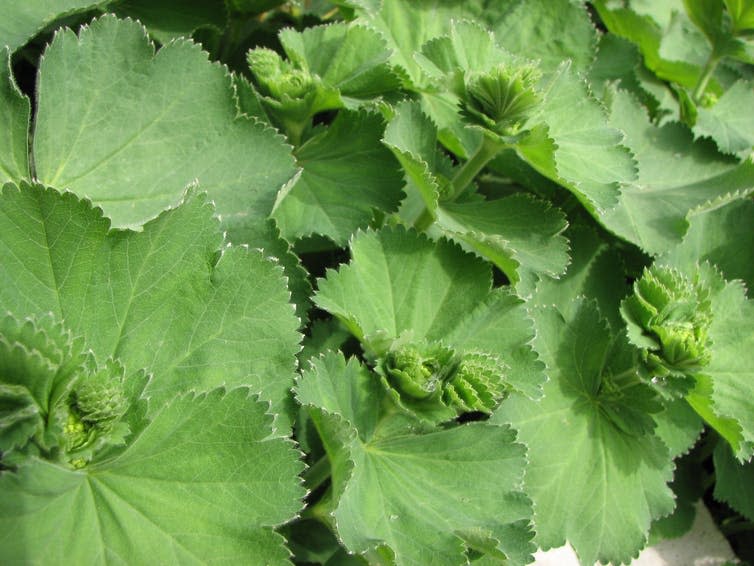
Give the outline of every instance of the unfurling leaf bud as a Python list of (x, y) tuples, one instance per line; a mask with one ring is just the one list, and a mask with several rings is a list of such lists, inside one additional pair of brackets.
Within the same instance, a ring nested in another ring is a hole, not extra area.
[(304, 131), (310, 124), (312, 117), (319, 112), (340, 108), (343, 104), (338, 89), (332, 86), (325, 85), (320, 77), (306, 69), (284, 59), (275, 51), (265, 48), (257, 48), (248, 52), (247, 60), (261, 94), (261, 99), (273, 122), (287, 133), (291, 142), (295, 145), (299, 145)]
[(248, 56), (248, 62), (251, 69), (263, 94), (278, 100), (289, 99), (302, 99), (315, 87), (313, 79), (309, 73), (303, 70), (294, 68), (290, 63), (283, 60), (275, 51), (263, 47), (249, 51)]
[(410, 342), (404, 337), (396, 341), (378, 366), (378, 370), (383, 376), (385, 385), (390, 389), (399, 405), (428, 420), (440, 421), (451, 419), (464, 413), (475, 412), (491, 413), (505, 396), (507, 389), (504, 379), (506, 366), (494, 356), (478, 352), (459, 353), (439, 343)]
[(69, 408), (66, 424), (63, 428), (65, 443), (64, 449), (72, 465), (77, 468), (83, 467), (97, 448), (109, 444), (120, 444), (129, 429), (121, 420), (128, 407), (128, 401), (124, 392), (121, 367), (111, 362), (105, 368), (81, 375), (67, 399)]
[(643, 349), (645, 360), (651, 372), (659, 378), (692, 376), (709, 363), (709, 354), (707, 333), (712, 317), (708, 290), (700, 283), (689, 279), (675, 270), (665, 267), (654, 267), (645, 270), (643, 275), (634, 285), (634, 294), (623, 301), (621, 308), (622, 315), (628, 324), (629, 338), (633, 343)]
[(119, 379), (104, 372), (99, 372), (93, 375), (88, 375), (77, 385), (72, 394), (72, 401), (76, 411), (79, 415), (82, 422), (91, 427), (105, 431), (110, 429), (113, 422), (119, 420), (127, 410), (127, 400), (124, 394), (122, 383)]
[(449, 406), (456, 408), (459, 413), (477, 411), (487, 413), (491, 413), (505, 396), (506, 388), (503, 378), (505, 374), (505, 367), (496, 357), (481, 353), (473, 353), (464, 354), (455, 373), (445, 387), (443, 393), (443, 401)]
[(452, 350), (437, 344), (407, 344), (387, 353), (384, 369), (390, 382), (402, 393), (413, 399), (422, 400), (432, 397), (440, 391), (444, 381), (454, 369), (454, 354)]
[(541, 73), (535, 66), (529, 65), (514, 67), (499, 65), (488, 72), (471, 74), (466, 81), (463, 108), (465, 114), (473, 122), (499, 135), (507, 136), (516, 134), (543, 99), (536, 86), (541, 77)]

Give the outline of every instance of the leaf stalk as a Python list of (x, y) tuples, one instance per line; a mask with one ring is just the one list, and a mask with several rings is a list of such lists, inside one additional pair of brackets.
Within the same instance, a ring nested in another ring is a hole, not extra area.
[(699, 104), (704, 94), (710, 79), (714, 72), (720, 59), (715, 50), (713, 50), (706, 62), (704, 67), (694, 88), (692, 96), (693, 101), (697, 104)]

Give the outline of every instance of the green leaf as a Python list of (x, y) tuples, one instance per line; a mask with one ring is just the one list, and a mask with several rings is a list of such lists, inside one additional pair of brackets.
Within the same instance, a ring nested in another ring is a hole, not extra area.
[(657, 520), (653, 522), (649, 539), (649, 544), (653, 546), (663, 540), (678, 538), (689, 532), (692, 528), (699, 508), (703, 504), (697, 503), (705, 493), (705, 477), (699, 463), (692, 452), (691, 456), (677, 460), (673, 481), (671, 485), (676, 498), (676, 508), (672, 514)]
[(654, 416), (657, 423), (657, 434), (668, 448), (671, 460), (687, 453), (700, 437), (704, 429), (702, 420), (690, 405), (684, 399), (677, 399), (666, 404), (662, 412)]
[(727, 90), (713, 106), (709, 108), (702, 106), (698, 108), (697, 120), (693, 130), (696, 137), (706, 136), (712, 138), (721, 152), (736, 155), (744, 159), (750, 154), (754, 145), (754, 116), (743, 109), (754, 107), (754, 83), (745, 81), (737, 81), (731, 88)]
[[(220, 389), (204, 395), (185, 395), (153, 409), (151, 421), (139, 421), (128, 447), (115, 456), (102, 459), (77, 472), (36, 458), (18, 467), (17, 471), (0, 473), (0, 486), (4, 495), (0, 503), (1, 538), (4, 560), (88, 564), (101, 564), (125, 560), (141, 562), (175, 562), (246, 561), (250, 555), (266, 563), (282, 563), (289, 557), (282, 538), (270, 528), (289, 520), (300, 508), (304, 491), (296, 477), (303, 467), (292, 444), (285, 439), (270, 437), (272, 417), (264, 413), (266, 405), (249, 397), (247, 389), (236, 389), (226, 393)], [(77, 536), (60, 536), (74, 531)]]
[(601, 222), (613, 232), (653, 254), (662, 253), (681, 241), (688, 227), (687, 216), (694, 209), (705, 206), (709, 201), (715, 201), (715, 207), (754, 189), (754, 161), (739, 163), (716, 152), (710, 143), (694, 142), (686, 127), (676, 123), (671, 123), (659, 128), (651, 124), (644, 110), (626, 93), (617, 91), (613, 97), (611, 107), (611, 124), (626, 133), (625, 144), (632, 150), (639, 167), (639, 177), (636, 182), (623, 186), (619, 207), (600, 216)]
[(335, 23), (330, 25), (310, 27), (301, 32), (296, 31), (292, 28), (284, 28), (279, 35), (280, 41), (289, 59), (302, 68), (320, 77), (326, 85), (337, 88), (347, 106), (397, 90), (401, 84), (398, 78), (391, 70), (387, 62), (391, 53), (382, 37), (374, 30), (361, 26), (342, 23)]
[(116, 227), (137, 226), (180, 200), (187, 184), (197, 180), (213, 200), (227, 230), (264, 226), (263, 220), (270, 214), (278, 189), (294, 175), (294, 164), (287, 147), (273, 131), (250, 118), (239, 116), (229, 73), (219, 65), (210, 63), (198, 45), (180, 39), (155, 52), (139, 23), (105, 16), (93, 22), (76, 36), (70, 31), (58, 32), (45, 53), (40, 69), (33, 151), (37, 178), (43, 183), (67, 188), (101, 206)]
[(742, 279), (750, 289), (754, 287), (754, 263), (742, 250), (754, 250), (754, 233), (751, 229), (754, 224), (754, 203), (749, 200), (733, 201), (725, 206), (689, 215), (689, 228), (684, 237), (682, 242), (661, 256), (658, 261), (679, 267), (688, 273), (694, 272), (697, 262), (710, 262), (720, 269), (727, 280)]
[(519, 155), (542, 174), (568, 188), (591, 211), (601, 212), (610, 209), (616, 204), (621, 186), (636, 179), (636, 170), (630, 153), (623, 145), (623, 134), (609, 124), (603, 110), (590, 94), (587, 85), (567, 63), (562, 64), (543, 87), (545, 95), (539, 118), (543, 125), (515, 146)]
[[(351, 552), (364, 552), (386, 543), (393, 552), (397, 564), (458, 564), (464, 561), (464, 543), (485, 542), (491, 550), (508, 557), (511, 564), (524, 564), (531, 560), (531, 534), (528, 528), (529, 502), (519, 489), (523, 476), (525, 456), (523, 447), (515, 442), (515, 435), (509, 428), (485, 423), (476, 423), (423, 434), (404, 428), (391, 428), (394, 418), (380, 415), (381, 398), (378, 379), (355, 360), (346, 361), (340, 354), (329, 354), (315, 361), (297, 385), (297, 397), (301, 403), (316, 412), (320, 431), (326, 433), (325, 444), (334, 467), (333, 472), (334, 491), (337, 495), (334, 517), (340, 539)], [(328, 441), (336, 437), (349, 439), (343, 446)]]
[(283, 269), (291, 296), (291, 301), (295, 306), (297, 315), (303, 322), (307, 319), (309, 310), (312, 306), (310, 297), (312, 290), (308, 272), (303, 266), (299, 257), (294, 252), (290, 243), (281, 236), (280, 230), (274, 220), (269, 219), (264, 223), (254, 226), (239, 226), (226, 232), (227, 239), (233, 242), (253, 242), (256, 247), (260, 248), (268, 259), (278, 262)]
[(27, 97), (19, 90), (14, 81), (11, 68), (10, 49), (0, 49), (0, 56), (3, 60), (0, 64), (0, 131), (0, 183), (11, 181), (17, 181), (30, 178), (28, 151), (28, 132), (31, 113), (30, 103)]
[(744, 33), (754, 31), (754, 3), (750, 0), (724, 0), (729, 13), (733, 22), (733, 29), (734, 33)]
[(724, 442), (718, 442), (714, 452), (714, 460), (716, 479), (714, 491), (714, 497), (719, 501), (723, 501), (750, 520), (754, 522), (754, 491), (752, 487), (754, 483), (754, 462), (742, 463), (736, 460), (728, 444)]
[(57, 19), (72, 14), (81, 12), (107, 4), (107, 0), (28, 0), (23, 2), (14, 2), (5, 6), (4, 13), (0, 27), (0, 47), (7, 46), (12, 53)]
[(574, 225), (565, 232), (570, 244), (572, 258), (564, 275), (556, 279), (548, 278), (539, 281), (532, 298), (535, 305), (542, 306), (555, 306), (562, 312), (566, 312), (574, 304), (573, 300), (581, 296), (588, 297), (595, 301), (615, 332), (624, 326), (618, 310), (621, 299), (630, 292), (625, 275), (626, 268), (619, 254), (601, 238), (591, 226)]
[(337, 272), (329, 271), (326, 278), (319, 280), (319, 290), (315, 297), (316, 304), (342, 320), (352, 333), (370, 349), (380, 349), (378, 342), (394, 340), (409, 331), (414, 340), (439, 341), (450, 347), (467, 352), (477, 351), (495, 356), (510, 369), (505, 380), (510, 386), (535, 398), (544, 380), (542, 366), (530, 344), (533, 338), (533, 329), (524, 303), (507, 289), (491, 290), (491, 273), (488, 265), (444, 239), (434, 242), (414, 232), (401, 229), (384, 229), (379, 232), (360, 233), (351, 243), (352, 262)]
[(410, 83), (417, 87), (423, 86), (425, 82), (421, 68), (415, 58), (415, 53), (421, 51), (421, 46), (429, 40), (447, 33), (453, 20), (464, 14), (465, 2), (455, 0), (439, 2), (435, 0), (419, 0), (409, 3), (398, 0), (385, 0), (379, 3), (357, 2), (357, 22), (364, 24), (380, 33), (392, 52), (390, 62), (401, 69)]
[(630, 93), (648, 109), (653, 117), (660, 118), (667, 114), (677, 113), (677, 101), (671, 96), (671, 91), (667, 84), (659, 80), (643, 66), (640, 54), (636, 46), (624, 39), (614, 34), (605, 34), (600, 38), (595, 60), (587, 75), (593, 92), (598, 99), (603, 99), (610, 83), (616, 83), (617, 87)]
[(741, 462), (750, 459), (754, 453), (754, 363), (754, 301), (747, 299), (745, 289), (740, 281), (727, 282), (717, 293), (712, 295), (713, 320), (709, 330), (709, 337), (711, 344), (711, 361), (703, 373), (710, 379), (712, 391), (706, 396), (716, 417), (725, 421), (733, 421), (737, 430), (732, 434), (726, 430), (718, 430), (732, 445), (734, 453)]
[(211, 28), (218, 31), (224, 30), (228, 16), (224, 0), (145, 0), (120, 0), (111, 8), (117, 15), (130, 17), (138, 20), (146, 26), (151, 36), (164, 44), (180, 37), (189, 37), (196, 30), (202, 28)]
[(687, 14), (693, 23), (709, 38), (710, 42), (714, 44), (722, 30), (723, 0), (683, 0), (683, 4)]
[(530, 292), (535, 282), (542, 276), (556, 277), (563, 273), (569, 261), (568, 242), (562, 234), (567, 225), (563, 212), (545, 202), (524, 194), (518, 194), (491, 201), (473, 201), (461, 203), (443, 203), (438, 211), (437, 227), (445, 235), (457, 241), (466, 248), (491, 261), (504, 272), (512, 283), (519, 283), (517, 289), (522, 296)]
[(402, 166), (409, 184), (417, 190), (426, 208), (435, 217), (440, 196), (440, 182), (437, 176), (438, 165), (441, 158), (437, 149), (437, 130), (434, 124), (424, 113), (417, 102), (402, 102), (394, 109), (394, 115), (386, 127), (383, 142), (393, 153)]
[(396, 228), (358, 234), (350, 243), (352, 262), (337, 272), (329, 271), (326, 279), (319, 280), (319, 290), (315, 297), (315, 304), (340, 318), (359, 340), (381, 331), (394, 338), (410, 329), (416, 338), (439, 339), (455, 327), (459, 319), (471, 311), (489, 295), (491, 287), (491, 273), (488, 265), (445, 240), (434, 242), (412, 231)]
[(114, 356), (130, 369), (145, 369), (154, 375), (147, 392), (156, 404), (188, 389), (207, 390), (222, 385), (248, 385), (273, 404), (273, 411), (282, 413), (288, 404), (300, 336), (280, 268), (265, 260), (259, 252), (227, 247), (219, 254), (222, 240), (217, 221), (212, 219), (213, 211), (202, 196), (188, 196), (185, 203), (146, 224), (141, 232), (111, 231), (101, 212), (73, 195), (39, 187), (5, 185), (0, 200), (0, 251), (5, 259), (0, 266), (0, 304), (18, 314), (53, 313), (102, 360)]
[(504, 7), (497, 8), (493, 2), (478, 15), (493, 31), (500, 45), (511, 52), (530, 59), (537, 59), (545, 71), (555, 71), (563, 60), (571, 59), (574, 68), (581, 72), (585, 71), (592, 63), (598, 35), (585, 7), (582, 3), (568, 0), (517, 0), (503, 3)]
[(592, 303), (576, 302), (566, 319), (554, 308), (541, 309), (537, 315), (537, 346), (550, 370), (550, 381), (545, 385), (543, 398), (537, 402), (515, 395), (507, 400), (493, 417), (494, 422), (508, 422), (519, 431), (519, 440), (527, 445), (529, 462), (524, 489), (534, 502), (537, 543), (544, 549), (570, 542), (583, 564), (591, 564), (597, 561), (628, 562), (643, 547), (652, 520), (669, 513), (674, 505), (672, 493), (666, 484), (671, 480), (673, 467), (663, 443), (651, 431), (651, 418), (646, 412), (642, 386), (631, 385), (635, 361), (623, 338), (614, 339)]
[(301, 175), (277, 206), (273, 214), (286, 238), (292, 240), (313, 234), (328, 236), (338, 245), (344, 245), (353, 232), (360, 228), (366, 228), (372, 220), (375, 211), (395, 212), (402, 197), (400, 168), (390, 152), (380, 142), (385, 127), (380, 115), (361, 112), (341, 111), (333, 123), (323, 132), (308, 140), (295, 152), (298, 163), (303, 169)]
[(610, 3), (603, 0), (596, 0), (592, 2), (602, 21), (609, 31), (636, 44), (643, 56), (645, 65), (660, 78), (677, 83), (688, 88), (694, 88), (700, 72), (699, 66), (683, 61), (669, 60), (662, 57), (660, 51), (663, 34), (663, 28), (669, 24), (671, 12), (667, 4), (657, 2), (649, 9), (658, 11), (663, 20), (660, 24), (655, 18), (659, 14), (653, 13), (647, 14), (627, 8), (610, 8)]

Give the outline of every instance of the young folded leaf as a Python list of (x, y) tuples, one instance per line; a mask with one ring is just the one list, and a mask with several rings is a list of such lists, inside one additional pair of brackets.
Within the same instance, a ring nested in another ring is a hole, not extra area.
[(247, 58), (249, 66), (263, 95), (262, 100), (271, 116), (285, 131), (294, 145), (300, 145), (302, 135), (314, 115), (325, 110), (338, 108), (342, 106), (338, 91), (325, 85), (319, 77), (295, 66), (291, 63), (282, 59), (276, 52), (266, 48), (257, 48), (248, 52)]
[(398, 405), (427, 420), (438, 422), (448, 420), (465, 413), (473, 412), (492, 413), (508, 391), (506, 383), (507, 369), (497, 356), (471, 350), (453, 349), (441, 343), (423, 340), (415, 341), (409, 331), (394, 341), (387, 352), (378, 360), (376, 369), (383, 377), (383, 383)]
[(708, 331), (712, 317), (709, 290), (698, 280), (691, 280), (678, 271), (667, 267), (654, 266), (645, 270), (642, 276), (634, 285), (634, 294), (623, 300), (621, 312), (628, 325), (628, 337), (641, 350), (648, 370), (661, 389), (666, 389), (669, 393), (683, 395), (694, 385), (693, 375), (701, 371), (710, 362)]
[(495, 135), (503, 138), (519, 134), (526, 121), (530, 118), (542, 101), (542, 95), (536, 87), (542, 75), (540, 70), (534, 65), (512, 66), (501, 64), (487, 72), (470, 74), (466, 82), (464, 92), (461, 98), (464, 113), (469, 120)]

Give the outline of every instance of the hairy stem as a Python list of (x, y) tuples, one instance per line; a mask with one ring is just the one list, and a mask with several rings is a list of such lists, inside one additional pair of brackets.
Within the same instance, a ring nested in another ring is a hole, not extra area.
[(699, 104), (703, 96), (710, 79), (715, 70), (719, 60), (715, 50), (713, 50), (708, 59), (693, 90), (692, 98), (695, 103)]
[(467, 188), (484, 168), (506, 145), (501, 142), (491, 139), (485, 136), (481, 144), (476, 152), (458, 171), (451, 181), (449, 194), (447, 195), (446, 200), (453, 201), (457, 199)]
[[(489, 138), (485, 136), (477, 151), (459, 169), (456, 174), (450, 182), (447, 193), (442, 200), (446, 202), (453, 202), (465, 191), (477, 176), (492, 159), (501, 151), (507, 147), (504, 143)], [(414, 223), (413, 226), (417, 231), (424, 231), (433, 223), (434, 217), (426, 207)]]
[(331, 472), (329, 458), (325, 455), (324, 455), (303, 473), (304, 486), (310, 491), (314, 491), (330, 478)]

